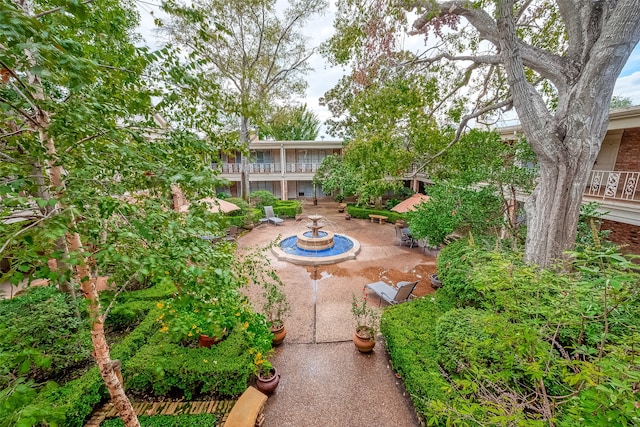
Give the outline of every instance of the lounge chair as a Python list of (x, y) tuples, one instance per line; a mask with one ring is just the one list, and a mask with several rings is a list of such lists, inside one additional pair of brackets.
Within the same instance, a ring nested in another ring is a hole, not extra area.
[(398, 283), (397, 288), (396, 288), (381, 281), (376, 282), (365, 285), (365, 288), (369, 289), (379, 296), (380, 300), (384, 299), (387, 303), (392, 304), (402, 303), (403, 302), (408, 301), (414, 289), (419, 281), (411, 282), (402, 281)]
[(282, 219), (277, 217), (275, 214), (272, 206), (265, 206), (264, 209), (266, 218), (268, 222), (272, 222), (273, 224), (278, 225), (282, 224), (285, 221)]

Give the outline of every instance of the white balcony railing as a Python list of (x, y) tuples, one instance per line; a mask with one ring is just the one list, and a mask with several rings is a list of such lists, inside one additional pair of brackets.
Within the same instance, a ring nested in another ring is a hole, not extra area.
[(291, 173), (315, 173), (320, 165), (320, 163), (286, 163), (286, 172)]
[[(247, 165), (247, 167), (250, 174), (260, 174), (281, 173), (281, 163), (251, 163)], [(302, 173), (315, 174), (321, 163), (287, 163), (285, 167), (285, 173)], [(242, 164), (238, 163), (222, 163), (220, 164), (212, 164), (212, 168), (218, 169), (224, 174), (240, 174), (242, 171)]]
[(221, 173), (226, 174), (240, 174), (242, 169), (242, 165), (239, 163), (213, 163), (211, 166), (212, 169), (216, 169), (220, 170)]
[(595, 197), (599, 197), (603, 199), (612, 199), (632, 201), (640, 201), (640, 195), (638, 192), (638, 184), (640, 180), (640, 172), (616, 171), (592, 170), (589, 182), (585, 191), (585, 195)]
[(251, 163), (248, 165), (249, 173), (252, 174), (260, 174), (277, 173), (281, 173), (281, 163)]

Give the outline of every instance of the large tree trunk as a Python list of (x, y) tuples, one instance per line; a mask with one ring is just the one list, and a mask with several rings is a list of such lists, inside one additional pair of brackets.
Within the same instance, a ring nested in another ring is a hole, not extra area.
[[(591, 13), (597, 25), (572, 20), (580, 19), (562, 8), (572, 2), (560, 2), (561, 10), (568, 15), (567, 21), (571, 50), (575, 56), (550, 68), (539, 67), (551, 77), (558, 91), (558, 105), (554, 112), (549, 110), (544, 99), (527, 78), (517, 35), (514, 14), (514, 0), (502, 0), (497, 3), (499, 39), (502, 60), (511, 90), (513, 103), (520, 119), (525, 136), (536, 154), (540, 168), (540, 182), (526, 204), (528, 222), (525, 261), (545, 268), (574, 246), (581, 202), (591, 169), (600, 149), (608, 124), (608, 111), (615, 80), (640, 36), (640, 30), (637, 25), (640, 9), (631, 2), (620, 3), (612, 10), (606, 10), (607, 20), (599, 21), (605, 12), (586, 3), (580, 6)], [(546, 58), (540, 55), (537, 61), (543, 64)], [(547, 61), (557, 61), (552, 56)]]
[(555, 162), (544, 161), (540, 163), (540, 182), (525, 204), (527, 215), (527, 231), (525, 255), (525, 262), (546, 266), (550, 265), (554, 260), (562, 257), (565, 251), (571, 249), (575, 241), (578, 220), (583, 193), (588, 180), (590, 168), (581, 167), (568, 153), (564, 158), (560, 158)]

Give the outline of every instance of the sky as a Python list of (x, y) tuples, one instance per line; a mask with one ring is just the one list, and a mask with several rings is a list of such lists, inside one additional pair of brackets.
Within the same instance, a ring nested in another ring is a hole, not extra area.
[[(316, 53), (310, 58), (309, 64), (314, 69), (307, 76), (308, 86), (305, 97), (298, 100), (302, 103), (306, 103), (322, 123), (332, 116), (326, 107), (320, 106), (319, 100), (329, 90), (335, 86), (346, 71), (340, 67), (332, 67), (320, 54)], [(614, 95), (631, 98), (634, 105), (640, 105), (640, 43), (633, 52), (617, 80), (614, 91)], [(309, 20), (305, 28), (305, 34), (308, 38), (310, 47), (315, 47), (329, 39), (334, 32), (333, 23), (336, 7), (336, 0), (329, 0), (330, 6), (324, 15), (316, 16)], [(135, 0), (140, 12), (141, 22), (139, 30), (147, 45), (158, 47), (154, 32), (153, 18), (150, 12), (159, 13), (159, 6), (160, 0)], [(407, 38), (407, 42), (413, 44), (417, 47), (422, 45), (422, 41), (419, 36)], [(323, 124), (318, 138), (332, 139), (331, 135), (326, 135), (326, 129)], [(504, 125), (515, 124), (508, 118)], [(287, 3), (283, 0), (278, 0), (280, 6)]]

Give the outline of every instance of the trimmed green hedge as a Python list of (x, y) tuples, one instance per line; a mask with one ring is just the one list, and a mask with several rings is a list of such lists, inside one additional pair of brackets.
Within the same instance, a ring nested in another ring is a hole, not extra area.
[[(38, 381), (57, 377), (77, 368), (91, 359), (91, 342), (86, 305), (82, 300), (75, 302), (71, 296), (61, 292), (53, 286), (29, 288), (24, 294), (12, 299), (0, 300), (0, 388), (5, 387), (13, 375), (34, 378)], [(81, 317), (77, 317), (77, 312), (81, 312)]]
[(438, 318), (443, 312), (443, 306), (434, 300), (438, 298), (437, 293), (435, 298), (425, 298), (417, 299), (411, 302), (395, 306), (391, 306), (384, 310), (381, 320), (381, 331), (384, 336), (394, 369), (401, 377), (407, 390), (410, 394), (418, 413), (425, 415), (430, 404), (430, 400), (436, 398), (446, 401), (446, 394), (444, 389), (448, 385), (440, 373), (438, 363), (436, 324)]
[[(45, 391), (38, 396), (33, 404), (38, 407), (45, 406), (52, 408), (52, 414), (59, 415), (58, 422), (67, 427), (82, 427), (85, 420), (99, 403), (108, 398), (108, 392), (100, 375), (98, 367), (96, 365), (80, 378), (69, 382), (57, 389)], [(159, 327), (157, 320), (159, 313), (156, 309), (152, 309), (147, 316), (134, 331), (129, 334), (121, 343), (113, 345), (111, 351), (112, 360), (119, 359), (125, 367), (128, 361)], [(48, 422), (56, 419), (47, 418)]]
[(404, 219), (404, 215), (402, 214), (386, 210), (364, 208), (348, 205), (347, 207), (347, 211), (353, 218), (364, 219), (369, 219), (369, 215), (373, 214), (386, 216), (389, 223), (394, 223), (398, 220)]
[[(217, 423), (217, 417), (213, 414), (180, 414), (178, 415), (170, 415), (140, 416), (138, 417), (141, 427), (215, 427)], [(124, 427), (124, 424), (121, 419), (110, 419), (104, 421), (101, 425), (101, 427)]]
[[(137, 325), (143, 320), (156, 301), (164, 300), (171, 297), (177, 290), (174, 284), (170, 282), (163, 281), (150, 288), (141, 290), (121, 293), (118, 297), (118, 303), (114, 305), (106, 319), (105, 324), (108, 327), (118, 331)], [(114, 295), (114, 291), (105, 291), (100, 294), (102, 306), (108, 306)]]
[(139, 349), (136, 355), (127, 363), (123, 372), (128, 390), (138, 393), (161, 395), (179, 391), (189, 400), (194, 395), (211, 393), (223, 396), (235, 396), (244, 392), (254, 372), (253, 356), (249, 352), (249, 343), (242, 328), (235, 328), (226, 339), (211, 348), (194, 348), (170, 343), (164, 333), (157, 333), (148, 344)]
[(302, 213), (302, 206), (300, 201), (296, 200), (288, 200), (284, 201), (280, 200), (275, 203), (274, 208), (274, 213), (280, 217), (295, 218), (297, 214)]

